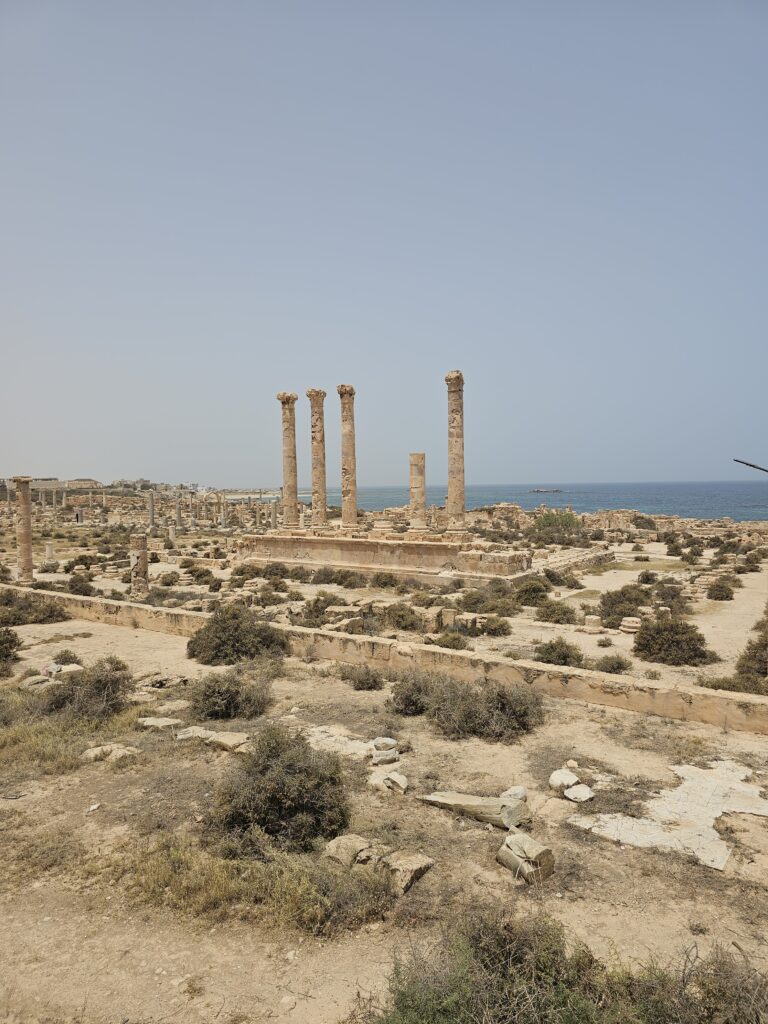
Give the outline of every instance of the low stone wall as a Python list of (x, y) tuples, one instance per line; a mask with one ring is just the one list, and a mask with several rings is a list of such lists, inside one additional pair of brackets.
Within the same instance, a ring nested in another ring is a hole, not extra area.
[[(530, 685), (550, 697), (572, 699), (675, 719), (700, 722), (728, 729), (768, 735), (768, 698), (698, 687), (678, 688), (659, 682), (568, 667), (556, 667), (528, 661), (512, 661), (502, 656), (450, 650), (430, 645), (404, 643), (384, 638), (345, 634), (327, 630), (295, 626), (275, 625), (289, 637), (292, 654), (355, 664), (366, 663), (384, 669), (404, 670), (411, 669), (439, 671), (468, 682), (483, 677), (502, 682)], [(55, 599), (74, 618), (189, 637), (211, 617), (205, 613), (162, 608), (92, 597), (82, 597), (38, 590), (41, 595)], [(27, 590), (3, 584), (2, 589)]]
[(245, 537), (237, 541), (237, 555), (242, 559), (269, 560), (359, 569), (438, 573), (442, 571), (475, 573), (490, 576), (507, 575), (529, 569), (531, 557), (525, 552), (502, 552), (469, 547), (458, 542), (442, 541), (396, 540), (362, 537), (295, 535), (270, 533)]

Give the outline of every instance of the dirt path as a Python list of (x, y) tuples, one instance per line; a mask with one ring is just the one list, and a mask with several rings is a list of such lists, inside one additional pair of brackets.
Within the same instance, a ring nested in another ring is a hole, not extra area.
[(0, 944), (0, 1019), (31, 1021), (82, 1016), (89, 1022), (231, 1022), (261, 1021), (336, 1024), (348, 1010), (357, 993), (380, 984), (391, 962), (391, 939), (366, 930), (347, 938), (329, 943), (294, 939), (286, 943), (267, 941), (254, 925), (227, 924), (201, 929), (152, 913), (112, 909), (108, 903), (46, 885), (31, 893), (7, 895), (2, 902)]

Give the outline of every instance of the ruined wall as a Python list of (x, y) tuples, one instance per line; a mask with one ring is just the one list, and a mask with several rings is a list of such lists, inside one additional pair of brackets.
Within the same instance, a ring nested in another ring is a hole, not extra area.
[[(334, 631), (293, 626), (275, 625), (290, 638), (292, 654), (355, 664), (365, 663), (384, 668), (440, 671), (459, 679), (470, 681), (484, 677), (502, 682), (530, 685), (550, 697), (572, 699), (675, 719), (701, 722), (723, 728), (768, 735), (768, 698), (696, 687), (674, 688), (661, 682), (526, 661), (511, 661), (504, 657), (449, 650), (431, 645), (409, 644), (383, 638), (343, 634)], [(190, 636), (211, 617), (205, 613), (151, 607), (137, 604), (40, 591), (60, 604), (75, 618), (166, 633), (179, 636)], [(5, 589), (26, 589), (6, 585)]]
[(262, 536), (250, 536), (237, 541), (237, 555), (244, 559), (248, 557), (354, 568), (365, 567), (396, 568), (417, 571), (430, 570), (434, 571), (451, 570), (497, 575), (508, 575), (530, 568), (530, 556), (525, 552), (509, 553), (466, 548), (459, 543), (443, 542), (400, 541), (336, 536), (296, 536), (269, 534)]

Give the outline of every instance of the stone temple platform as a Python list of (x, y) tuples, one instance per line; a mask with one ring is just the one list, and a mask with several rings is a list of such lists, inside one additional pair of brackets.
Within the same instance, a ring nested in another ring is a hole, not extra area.
[(273, 532), (263, 535), (250, 535), (237, 539), (233, 553), (235, 560), (260, 564), (279, 560), (287, 565), (320, 566), (349, 569), (368, 574), (385, 571), (400, 576), (427, 580), (442, 576), (479, 581), (515, 575), (531, 569), (531, 555), (527, 552), (510, 552), (480, 543), (469, 544), (460, 540), (410, 540), (399, 537), (348, 537), (337, 534), (319, 535)]

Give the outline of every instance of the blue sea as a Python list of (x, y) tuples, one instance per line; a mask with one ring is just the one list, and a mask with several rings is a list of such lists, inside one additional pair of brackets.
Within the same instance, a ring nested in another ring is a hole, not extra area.
[[(541, 483), (514, 485), (475, 485), (466, 487), (466, 507), (473, 508), (503, 502), (515, 503), (528, 510), (543, 503), (550, 507), (571, 506), (575, 512), (591, 512), (603, 509), (631, 509), (650, 514), (668, 514), (691, 518), (714, 519), (728, 516), (734, 520), (768, 520), (768, 477), (751, 481), (660, 483), (615, 483), (611, 484), (587, 483)], [(408, 487), (358, 487), (358, 506), (371, 511), (408, 504)], [(427, 487), (427, 505), (445, 505), (446, 486)], [(341, 491), (328, 490), (328, 504), (341, 505)], [(532, 493), (535, 488), (557, 489), (557, 493)]]

